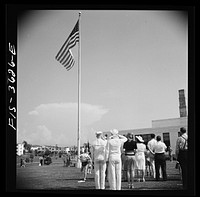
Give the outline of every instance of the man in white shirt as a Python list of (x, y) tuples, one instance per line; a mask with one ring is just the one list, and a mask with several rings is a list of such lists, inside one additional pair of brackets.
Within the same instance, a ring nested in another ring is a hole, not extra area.
[(153, 152), (155, 145), (156, 143), (157, 145), (157, 142), (155, 138), (155, 134), (151, 134), (151, 139), (148, 143), (147, 146), (150, 153), (149, 154), (149, 159), (151, 168), (153, 175), (154, 178), (156, 178), (155, 175), (155, 160), (154, 156), (155, 158), (155, 153)]
[(161, 136), (157, 136), (156, 138), (157, 142), (154, 147), (155, 157), (155, 164), (156, 178), (157, 182), (159, 180), (160, 174), (159, 170), (161, 166), (163, 180), (165, 181), (167, 180), (166, 167), (166, 161), (165, 154), (167, 147), (164, 142), (161, 141)]
[(98, 189), (105, 189), (105, 179), (106, 163), (105, 152), (107, 141), (107, 140), (102, 137), (102, 133), (101, 131), (97, 131), (96, 134), (96, 138), (97, 138), (92, 144), (92, 151), (91, 149), (92, 154), (92, 158), (94, 162), (95, 181), (95, 188)]

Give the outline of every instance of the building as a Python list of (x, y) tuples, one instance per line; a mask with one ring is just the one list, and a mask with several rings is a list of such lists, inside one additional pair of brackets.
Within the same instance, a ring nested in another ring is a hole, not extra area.
[(133, 129), (129, 130), (122, 130), (118, 132), (123, 135), (124, 135), (128, 133), (133, 133), (134, 136), (139, 135), (143, 137), (145, 143), (147, 144), (147, 142), (151, 139), (151, 135), (153, 132), (156, 136), (160, 135), (162, 140), (167, 146), (171, 146), (172, 150), (172, 154), (176, 153), (175, 152), (176, 141), (179, 134), (180, 127), (184, 127), (187, 128), (187, 117), (183, 117), (179, 118), (165, 119), (160, 120), (156, 120), (152, 121), (152, 128)]
[(58, 147), (57, 145), (53, 146), (55, 145), (32, 145), (31, 150), (33, 151), (37, 150), (35, 151), (41, 152), (45, 152), (47, 149), (52, 152), (67, 152), (71, 149), (68, 147)]
[(17, 146), (17, 155), (19, 156), (23, 155), (25, 150), (24, 145), (24, 143), (18, 143)]
[(32, 151), (36, 151), (34, 150), (38, 151), (41, 147), (40, 145), (32, 145), (31, 148)]
[[(152, 127), (150, 128), (133, 129), (125, 130), (121, 130), (118, 132), (122, 135), (126, 135), (127, 133), (131, 133), (135, 136), (140, 135), (143, 137), (145, 145), (151, 138), (152, 137), (150, 137), (152, 133), (156, 135), (156, 136), (160, 135), (162, 140), (167, 146), (171, 146), (172, 150), (172, 154), (176, 153), (175, 152), (176, 141), (178, 136), (179, 136), (179, 131), (181, 127), (185, 127), (187, 130), (188, 120), (186, 108), (184, 91), (183, 89), (181, 90), (179, 90), (179, 107), (180, 117), (178, 118), (163, 119), (157, 120), (152, 120)], [(106, 132), (104, 134), (108, 133), (110, 132)]]

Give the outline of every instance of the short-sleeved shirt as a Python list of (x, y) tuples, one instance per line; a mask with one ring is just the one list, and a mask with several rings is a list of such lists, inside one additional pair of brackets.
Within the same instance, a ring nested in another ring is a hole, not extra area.
[(107, 154), (106, 158), (110, 160), (110, 159), (113, 160), (118, 159), (116, 160), (121, 160), (121, 148), (122, 144), (126, 142), (127, 140), (127, 138), (125, 137), (120, 139), (119, 138), (115, 138), (111, 139), (108, 140), (106, 150)]
[(105, 160), (105, 153), (107, 142), (107, 140), (100, 139), (96, 139), (92, 144), (93, 157), (94, 161), (101, 161)]
[(125, 154), (128, 154), (130, 152), (134, 152), (135, 149), (137, 149), (136, 142), (132, 140), (130, 142), (129, 140), (125, 142), (123, 146), (123, 147), (125, 150)]
[(90, 156), (86, 153), (84, 153), (80, 155), (80, 158), (81, 162), (89, 162), (87, 161), (91, 160)]
[(147, 145), (148, 149), (153, 152), (154, 148), (157, 143), (157, 139), (156, 141), (154, 138), (150, 140)]
[(159, 141), (155, 144), (154, 148), (154, 152), (157, 153), (165, 153), (165, 151), (167, 147), (164, 142)]

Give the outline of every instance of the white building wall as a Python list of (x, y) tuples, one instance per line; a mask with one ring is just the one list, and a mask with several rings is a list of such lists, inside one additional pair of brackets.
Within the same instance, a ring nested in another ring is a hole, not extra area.
[[(187, 117), (180, 117), (182, 118), (165, 119), (157, 120), (153, 120), (152, 123), (152, 128), (148, 128), (136, 129), (123, 130), (119, 131), (119, 134), (124, 135), (131, 133), (134, 135), (138, 135), (149, 134), (153, 133), (157, 136), (160, 135), (163, 142), (163, 133), (169, 133), (170, 137), (170, 145), (172, 149), (172, 154), (174, 154), (175, 153), (176, 141), (178, 137), (178, 134), (180, 130), (180, 127), (185, 127), (187, 131)], [(108, 138), (110, 136), (110, 132), (104, 132), (104, 136), (106, 134), (108, 134)]]
[(156, 120), (152, 120), (152, 128), (166, 127), (171, 126), (169, 127), (174, 126), (186, 126), (187, 124), (187, 117), (183, 117), (179, 118), (166, 119)]

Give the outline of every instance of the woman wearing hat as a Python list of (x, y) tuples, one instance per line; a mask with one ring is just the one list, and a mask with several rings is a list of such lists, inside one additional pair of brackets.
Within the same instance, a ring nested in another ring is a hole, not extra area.
[(109, 132), (111, 132), (111, 136), (108, 140), (106, 150), (106, 160), (110, 161), (109, 162), (108, 167), (108, 177), (109, 185), (111, 190), (121, 190), (121, 169), (122, 165), (121, 160), (121, 148), (123, 144), (123, 143), (127, 141), (127, 138), (124, 136), (118, 134), (118, 130), (116, 129), (114, 129)]
[(136, 136), (137, 147), (136, 152), (136, 156), (135, 154), (137, 166), (137, 173), (139, 177), (138, 181), (140, 181), (140, 180), (140, 176), (142, 179), (141, 181), (144, 182), (145, 182), (145, 167), (146, 169), (145, 162), (145, 152), (147, 151), (146, 149), (146, 145), (143, 143), (144, 141), (141, 136)]

